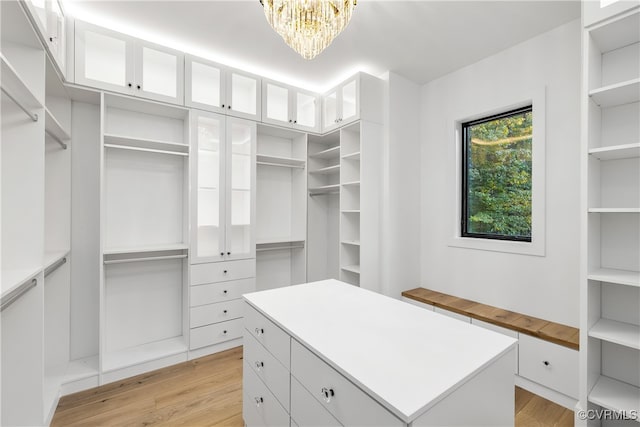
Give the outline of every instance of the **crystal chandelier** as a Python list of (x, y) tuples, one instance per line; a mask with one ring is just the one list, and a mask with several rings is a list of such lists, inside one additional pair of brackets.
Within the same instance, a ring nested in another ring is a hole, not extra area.
[(331, 44), (333, 40), (347, 25), (350, 21), (356, 0), (259, 0), (263, 6), (266, 18), (275, 31), (281, 36), (287, 44), (304, 58), (309, 60), (315, 57)]

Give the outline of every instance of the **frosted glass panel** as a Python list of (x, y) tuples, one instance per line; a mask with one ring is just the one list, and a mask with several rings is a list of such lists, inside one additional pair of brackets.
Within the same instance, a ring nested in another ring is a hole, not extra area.
[(50, 33), (53, 39), (52, 44), (53, 49), (58, 59), (64, 67), (66, 61), (65, 26), (65, 22), (63, 14), (59, 4), (57, 0), (53, 0), (51, 3), (51, 7), (53, 20), (55, 26)]
[(337, 117), (337, 91), (329, 94), (325, 97), (323, 110), (324, 122), (325, 126), (335, 124)]
[(144, 47), (143, 46), (142, 66), (143, 74), (142, 89), (147, 92), (173, 97), (177, 97), (177, 58), (175, 55)]
[(122, 86), (126, 86), (126, 45), (125, 41), (86, 30), (85, 35), (85, 67), (84, 74), (85, 78), (106, 83)]
[(240, 112), (251, 114), (256, 114), (257, 85), (257, 81), (253, 78), (246, 77), (238, 74), (232, 73), (232, 81), (231, 85), (232, 95), (231, 105), (233, 110)]
[(230, 129), (231, 135), (231, 207), (231, 217), (230, 221), (231, 227), (230, 245), (232, 253), (247, 253), (251, 251), (250, 243), (251, 203), (252, 151), (252, 130), (250, 126), (238, 123), (231, 123)]
[(288, 101), (288, 89), (271, 84), (267, 84), (267, 116), (268, 118), (285, 122), (289, 120)]
[(299, 93), (297, 95), (297, 124), (310, 127), (316, 127), (316, 97), (307, 94)]
[(220, 71), (218, 68), (195, 62), (192, 63), (191, 90), (191, 97), (192, 101), (217, 107), (221, 106), (220, 97), (221, 80)]
[(342, 89), (342, 118), (345, 119), (352, 117), (356, 115), (356, 82), (355, 80), (345, 85)]

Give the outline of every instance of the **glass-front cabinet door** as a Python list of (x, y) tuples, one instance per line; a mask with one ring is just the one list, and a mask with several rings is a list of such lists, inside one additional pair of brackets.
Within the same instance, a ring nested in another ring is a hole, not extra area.
[(295, 106), (295, 114), (294, 127), (297, 128), (316, 132), (319, 131), (319, 112), (318, 103), (319, 97), (312, 93), (297, 90), (294, 98)]
[(47, 42), (49, 45), (55, 60), (63, 74), (66, 74), (66, 23), (64, 13), (58, 0), (52, 0), (50, 3), (50, 8), (48, 28), (48, 35)]
[(191, 211), (192, 219), (191, 259), (192, 263), (219, 261), (223, 260), (225, 255), (225, 234), (226, 230), (225, 221), (226, 212), (224, 200), (226, 196), (225, 183), (225, 117), (220, 115), (201, 112), (192, 112), (192, 152), (191, 161), (192, 183), (192, 199), (193, 203)]
[(197, 58), (188, 55), (185, 59), (185, 70), (186, 74), (185, 79), (185, 105), (216, 112), (223, 112), (226, 106), (224, 102), (225, 97), (224, 88), (225, 90), (223, 66)]
[(226, 178), (228, 183), (227, 188), (228, 193), (226, 206), (227, 212), (226, 259), (255, 258), (255, 237), (254, 233), (255, 217), (255, 180), (256, 174), (255, 159), (256, 137), (256, 123), (251, 121), (232, 118), (227, 118), (227, 169)]
[(290, 90), (286, 86), (267, 81), (263, 81), (263, 107), (263, 116), (262, 121), (268, 123), (272, 123), (280, 125), (289, 126), (293, 123), (293, 119), (290, 102)]
[(226, 69), (226, 113), (233, 116), (258, 120), (261, 118), (261, 79), (257, 76), (231, 69)]
[(358, 81), (356, 77), (352, 80), (347, 82), (341, 86), (340, 91), (341, 104), (339, 120), (340, 126), (358, 118)]
[(166, 102), (181, 104), (183, 103), (184, 62), (184, 55), (180, 52), (163, 47), (144, 42), (137, 41), (135, 50), (135, 95)]

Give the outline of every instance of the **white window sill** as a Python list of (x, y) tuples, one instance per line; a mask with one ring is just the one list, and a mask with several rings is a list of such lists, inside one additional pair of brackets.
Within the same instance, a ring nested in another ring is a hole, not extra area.
[(524, 242), (501, 240), (484, 239), (480, 238), (460, 237), (454, 237), (449, 240), (448, 246), (462, 248), (480, 250), (508, 253), (536, 256), (545, 256), (545, 248), (543, 242)]

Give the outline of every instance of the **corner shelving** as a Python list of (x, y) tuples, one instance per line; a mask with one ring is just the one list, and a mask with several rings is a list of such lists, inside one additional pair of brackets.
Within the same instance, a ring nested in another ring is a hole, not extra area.
[(360, 151), (358, 151), (356, 152), (350, 153), (342, 156), (342, 159), (353, 160), (360, 160)]
[(631, 207), (629, 208), (590, 208), (587, 210), (591, 213), (609, 213), (613, 214), (618, 213), (640, 213), (640, 208)]
[(632, 144), (617, 145), (613, 146), (593, 148), (588, 151), (590, 155), (600, 160), (614, 160), (634, 158), (640, 157), (640, 143), (634, 143)]
[(590, 91), (589, 95), (594, 101), (598, 105), (603, 108), (632, 103), (640, 101), (640, 78), (636, 78), (628, 81), (609, 85)]
[(339, 173), (340, 171), (340, 166), (338, 163), (337, 165), (333, 165), (309, 171), (310, 174), (332, 174)]
[(640, 272), (636, 271), (631, 271), (603, 268), (597, 268), (599, 269), (594, 269), (588, 273), (587, 278), (590, 280), (598, 281), (637, 287), (640, 287)]
[(309, 190), (309, 194), (312, 195), (335, 194), (339, 193), (340, 188), (340, 184), (329, 184), (331, 185), (327, 185), (315, 187), (310, 187)]
[(256, 154), (256, 162), (258, 165), (275, 166), (297, 168), (305, 169), (306, 161), (305, 159), (294, 158), (281, 156), (277, 156), (262, 154)]
[(360, 274), (360, 266), (358, 265), (349, 265), (341, 267), (342, 270), (350, 272), (356, 274)]
[(634, 410), (636, 414), (640, 413), (640, 388), (628, 384), (605, 376), (600, 376), (595, 385), (589, 394), (589, 401), (608, 409), (618, 412), (624, 411), (627, 415), (631, 415)]
[(589, 331), (589, 336), (614, 343), (620, 345), (636, 349), (640, 349), (640, 326), (622, 322), (601, 318)]
[(340, 243), (347, 245), (358, 246), (360, 246), (360, 242), (359, 240), (355, 240), (349, 241), (344, 240)]
[(341, 146), (338, 145), (331, 147), (309, 155), (310, 158), (319, 159), (327, 159), (338, 158), (340, 154), (340, 147)]

